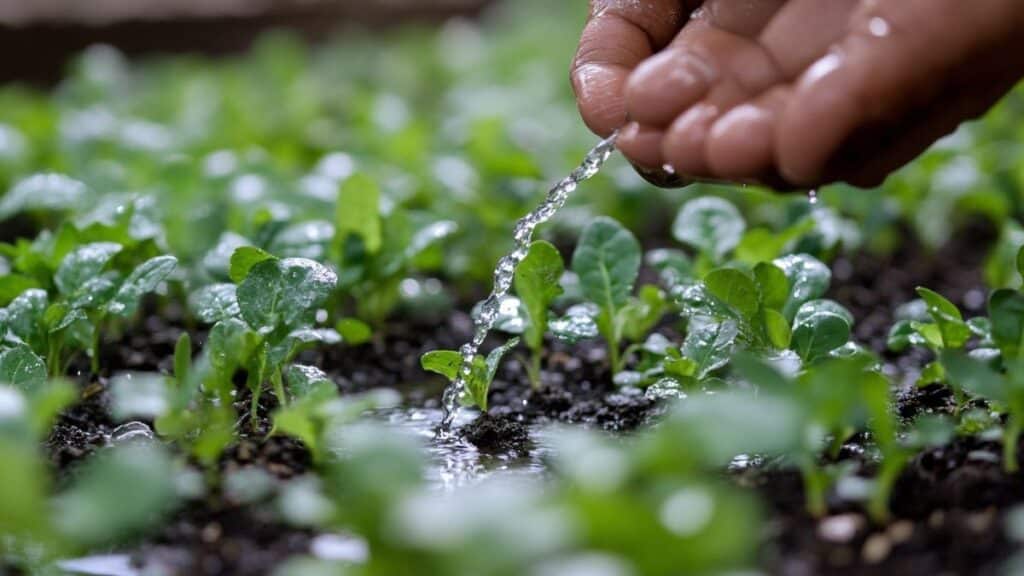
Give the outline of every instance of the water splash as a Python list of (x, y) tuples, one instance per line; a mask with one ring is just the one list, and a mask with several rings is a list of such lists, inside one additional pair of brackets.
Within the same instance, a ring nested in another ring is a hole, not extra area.
[(544, 202), (517, 222), (514, 231), (515, 246), (511, 252), (500, 259), (495, 270), (492, 293), (478, 306), (480, 311), (474, 322), (474, 333), (472, 339), (460, 348), (462, 363), (456, 378), (445, 390), (442, 400), (444, 414), (438, 435), (444, 437), (449, 436), (451, 425), (457, 412), (459, 400), (466, 386), (466, 380), (472, 372), (472, 363), (498, 315), (502, 299), (511, 287), (515, 270), (526, 256), (536, 227), (552, 218), (581, 183), (597, 174), (614, 150), (617, 133), (613, 133), (587, 153), (578, 167), (549, 190)]

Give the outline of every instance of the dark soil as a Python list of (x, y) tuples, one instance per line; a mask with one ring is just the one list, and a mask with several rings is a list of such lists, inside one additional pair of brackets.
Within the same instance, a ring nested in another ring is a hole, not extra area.
[[(885, 526), (872, 526), (856, 504), (831, 497), (829, 520), (812, 519), (805, 514), (800, 479), (794, 472), (767, 467), (743, 472), (741, 483), (754, 485), (767, 502), (770, 521), (762, 558), (764, 569), (777, 574), (992, 574), (1014, 549), (1002, 533), (1002, 514), (1024, 499), (1024, 481), (1002, 473), (997, 444), (968, 438), (920, 454), (899, 479), (892, 502), (893, 520)], [(489, 414), (464, 427), (460, 433), (484, 452), (525, 453), (530, 449), (529, 425), (544, 423), (574, 423), (614, 431), (630, 431), (656, 420), (661, 407), (638, 391), (619, 389), (612, 384), (602, 344), (586, 343), (571, 347), (555, 343), (543, 357), (543, 386), (531, 390), (521, 360), (513, 358), (504, 363), (492, 388)], [(979, 226), (933, 256), (911, 242), (890, 257), (860, 255), (835, 261), (835, 287), (829, 295), (850, 308), (858, 320), (856, 336), (891, 362), (897, 357), (885, 351), (885, 338), (897, 307), (915, 297), (914, 288), (923, 284), (949, 296), (971, 315), (984, 312), (980, 264), (995, 234)], [(308, 551), (311, 533), (282, 525), (265, 505), (237, 505), (216, 494), (190, 503), (142, 546), (138, 558), (180, 574), (264, 574), (290, 555)], [(386, 333), (366, 345), (308, 352), (301, 360), (324, 367), (345, 394), (383, 386), (398, 389), (410, 404), (437, 408), (438, 380), (420, 370), (419, 356), (430, 349), (455, 349), (470, 335), (470, 319), (457, 311), (440, 323), (390, 323)], [(107, 374), (79, 377), (86, 398), (61, 417), (46, 445), (55, 468), (63, 470), (104, 445), (115, 424), (106, 415)], [(105, 344), (103, 365), (112, 373), (124, 370), (168, 370), (174, 344), (183, 329), (179, 317), (162, 313), (148, 318), (119, 341)], [(257, 465), (282, 480), (307, 472), (312, 460), (300, 442), (256, 432), (245, 437), (225, 453), (220, 466), (225, 470)], [(898, 390), (898, 411), (907, 419), (923, 411), (946, 411), (952, 404), (948, 393), (940, 387), (904, 387)], [(928, 357), (914, 352), (890, 368), (905, 373), (919, 370)], [(869, 472), (872, 465), (853, 446), (843, 454)], [(267, 405), (259, 410), (265, 433)], [(198, 348), (204, 334), (192, 332)]]

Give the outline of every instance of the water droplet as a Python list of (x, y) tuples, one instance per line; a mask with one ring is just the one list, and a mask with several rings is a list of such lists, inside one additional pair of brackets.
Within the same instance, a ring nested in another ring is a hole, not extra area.
[(871, 35), (877, 37), (885, 37), (889, 35), (891, 31), (891, 27), (888, 21), (880, 17), (872, 17), (868, 24), (868, 29)]
[(818, 198), (818, 193), (816, 189), (811, 189), (808, 193), (808, 200), (811, 205), (815, 205), (818, 204), (819, 196)]
[(143, 440), (151, 440), (154, 436), (152, 429), (146, 424), (140, 421), (129, 421), (115, 428), (108, 436), (108, 443), (115, 444)]

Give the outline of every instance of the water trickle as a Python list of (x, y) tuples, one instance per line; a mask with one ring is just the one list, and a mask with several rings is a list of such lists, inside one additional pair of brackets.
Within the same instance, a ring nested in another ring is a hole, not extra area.
[(818, 193), (816, 189), (811, 189), (808, 193), (808, 200), (811, 205), (817, 205), (819, 200)]
[(140, 421), (129, 421), (114, 428), (109, 435), (107, 439), (109, 444), (117, 444), (134, 441), (143, 440), (152, 440), (154, 436), (152, 429), (146, 424)]
[(458, 409), (458, 403), (466, 385), (466, 379), (472, 373), (472, 362), (497, 318), (502, 300), (511, 287), (516, 266), (526, 257), (533, 234), (537, 226), (549, 220), (564, 204), (580, 183), (595, 176), (613, 152), (617, 133), (613, 133), (610, 137), (601, 141), (587, 153), (578, 167), (549, 190), (545, 199), (540, 205), (517, 222), (514, 233), (515, 246), (511, 252), (499, 260), (495, 272), (492, 292), (479, 306), (479, 312), (474, 321), (474, 333), (472, 339), (460, 348), (462, 363), (456, 378), (445, 390), (442, 400), (444, 414), (438, 434), (442, 437), (447, 437)]

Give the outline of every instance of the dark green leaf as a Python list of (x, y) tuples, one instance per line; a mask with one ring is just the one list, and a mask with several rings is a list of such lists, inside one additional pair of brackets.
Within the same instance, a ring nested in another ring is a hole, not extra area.
[(806, 362), (812, 362), (827, 355), (828, 353), (849, 341), (851, 328), (846, 319), (839, 315), (831, 312), (818, 312), (808, 317), (794, 328), (791, 340), (791, 348)]
[(779, 267), (767, 262), (760, 262), (754, 268), (754, 275), (758, 285), (764, 307), (775, 310), (782, 311), (789, 296), (789, 282), (785, 274)]
[(583, 232), (573, 257), (572, 269), (579, 276), (581, 288), (586, 298), (598, 305), (603, 316), (611, 319), (628, 300), (639, 272), (641, 261), (641, 249), (639, 243), (633, 235), (619, 223), (609, 218), (601, 217), (593, 221)]
[(968, 357), (956, 351), (944, 351), (941, 355), (941, 362), (952, 385), (957, 388), (990, 401), (1006, 403), (1009, 398), (1007, 393), (1008, 389), (1003, 377), (983, 363)]
[(991, 337), (1006, 359), (1019, 358), (1024, 350), (1024, 294), (1014, 290), (1005, 289), (994, 292), (991, 296), (989, 302), (989, 313), (991, 321)]
[(121, 285), (113, 299), (106, 305), (109, 313), (121, 316), (131, 316), (135, 311), (142, 296), (155, 290), (161, 282), (171, 274), (177, 265), (177, 259), (172, 256), (159, 256), (146, 261), (134, 269)]
[(311, 323), (317, 308), (322, 305), (336, 285), (337, 277), (334, 272), (319, 263), (307, 259), (290, 258), (281, 260), (266, 260), (255, 265), (246, 278), (237, 288), (236, 294), (242, 318), (254, 329), (262, 333), (272, 332), (281, 328), (294, 329)]
[(63, 259), (54, 276), (54, 281), (59, 291), (65, 295), (71, 295), (80, 292), (85, 284), (99, 276), (110, 261), (123, 247), (119, 244), (108, 242), (99, 242), (82, 246), (74, 250)]
[(0, 383), (12, 385), (23, 390), (33, 392), (46, 383), (47, 373), (45, 362), (26, 345), (19, 345), (0, 352)]
[(694, 375), (699, 379), (703, 379), (711, 372), (724, 366), (729, 361), (738, 333), (738, 325), (732, 321), (719, 322), (715, 321), (691, 321), (688, 333), (682, 346), (682, 355), (694, 362), (696, 366)]
[(760, 294), (757, 286), (752, 278), (739, 270), (731, 268), (722, 268), (711, 271), (704, 279), (704, 284), (709, 294), (721, 302), (729, 306), (746, 318), (751, 319), (757, 312), (760, 305)]
[(224, 319), (240, 316), (240, 310), (236, 294), (236, 285), (227, 283), (221, 283), (204, 286), (192, 294), (189, 300), (190, 307), (197, 318), (204, 323), (211, 324)]
[(789, 284), (789, 293), (782, 312), (789, 319), (793, 319), (797, 311), (805, 302), (822, 297), (828, 289), (831, 279), (831, 271), (823, 263), (811, 256), (804, 254), (795, 254), (776, 259), (773, 263), (784, 272)]

